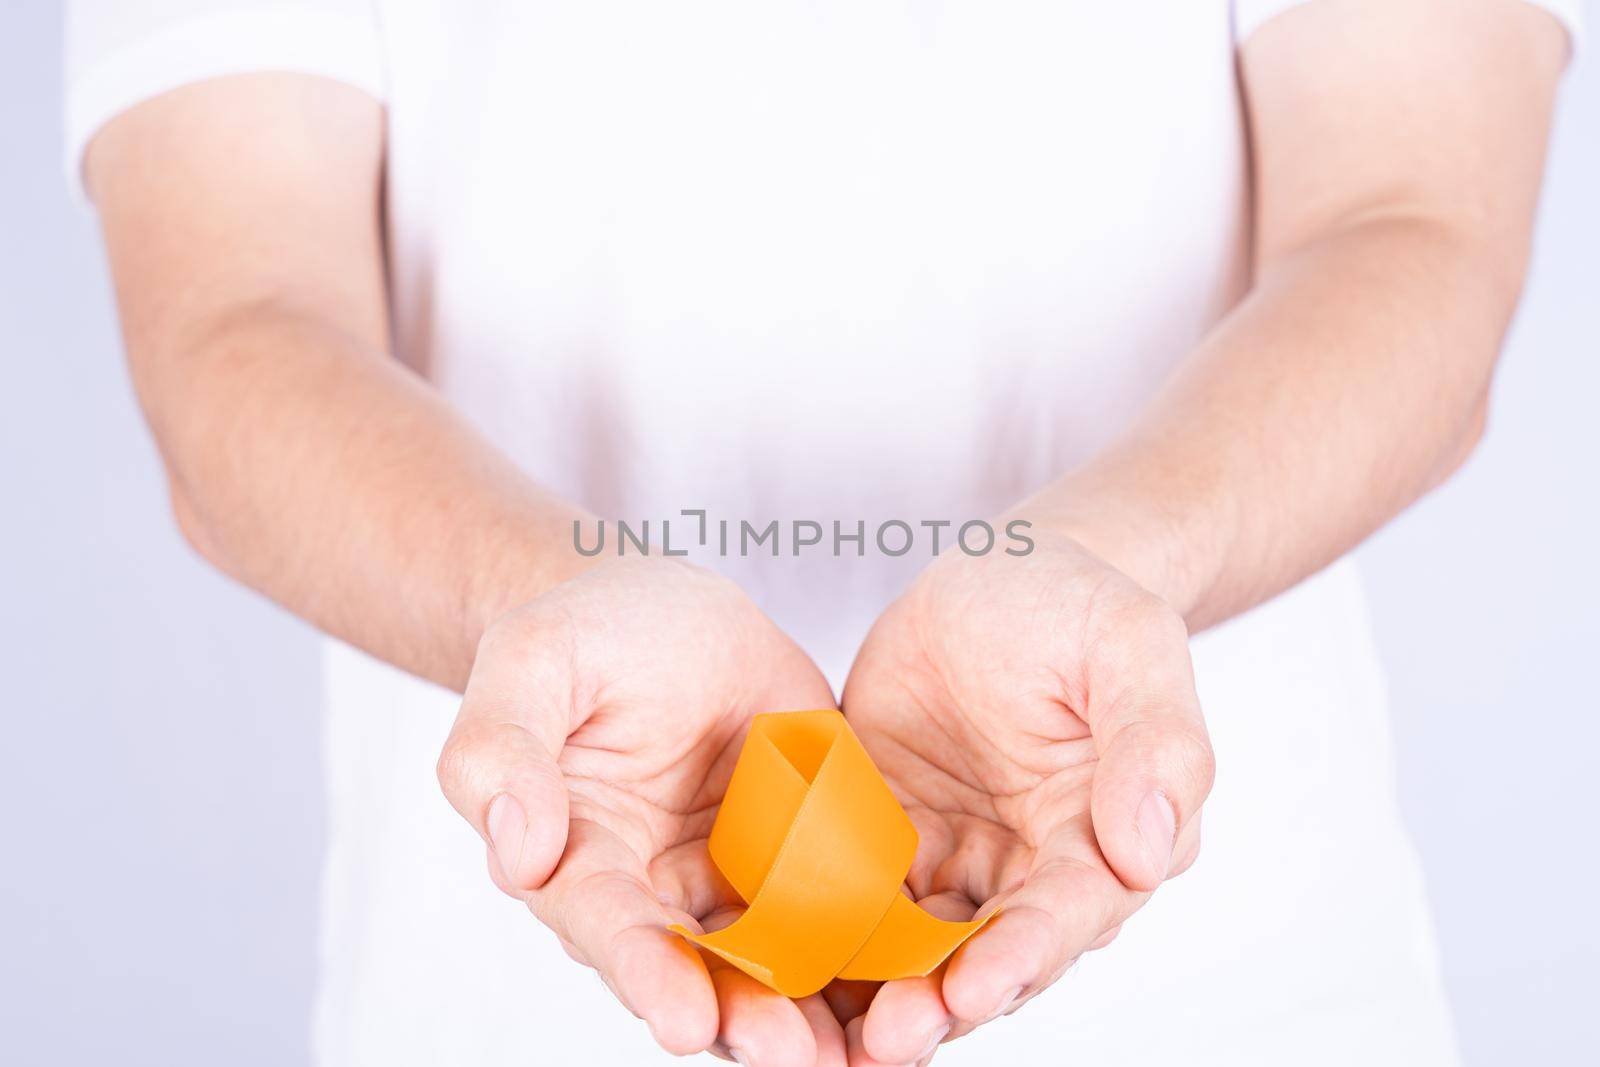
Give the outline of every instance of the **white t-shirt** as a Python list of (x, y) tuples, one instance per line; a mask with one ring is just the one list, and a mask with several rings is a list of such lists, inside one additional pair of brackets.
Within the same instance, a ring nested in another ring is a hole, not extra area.
[[(80, 0), (69, 5), (68, 145), (72, 167), (100, 123), (147, 96), (204, 77), (264, 68), (326, 75), (364, 88), (388, 106), (387, 221), (397, 351), (541, 482), (604, 515), (653, 524), (704, 508), (710, 521), (857, 523), (985, 518), (1094, 450), (1132, 417), (1170, 368), (1243, 294), (1248, 283), (1248, 163), (1235, 68), (1237, 41), (1294, 0), (1061, 3), (1052, 0), (479, 2), (452, 0)], [(1197, 675), (1221, 764), (1202, 860), (1037, 1005), (940, 1052), (940, 1064), (1060, 1061), (1104, 1064), (1449, 1063), (1454, 1058), (1417, 868), (1394, 809), (1382, 689), (1355, 574), (1343, 564), (1195, 643)], [(431, 766), (456, 708), (453, 697), (336, 645), (327, 658), (329, 835), (317, 1048), (323, 1065), (655, 1063), (648, 1036), (483, 874), (481, 845), (439, 797)], [(821, 551), (701, 559), (732, 574), (838, 681), (872, 618), (927, 558), (926, 539), (903, 558), (835, 556)], [(1541, 0), (1575, 26), (1577, 0)]]

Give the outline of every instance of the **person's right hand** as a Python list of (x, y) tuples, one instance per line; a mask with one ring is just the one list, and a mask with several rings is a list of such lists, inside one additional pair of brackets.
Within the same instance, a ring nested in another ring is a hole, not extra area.
[(793, 1003), (719, 960), (709, 966), (688, 943), (665, 928), (674, 921), (695, 929), (731, 922), (739, 902), (711, 864), (705, 844), (751, 717), (759, 712), (836, 707), (831, 689), (812, 661), (731, 582), (678, 561), (644, 558), (604, 563), (504, 616), (482, 638), (460, 712), (439, 761), (439, 779), (450, 802), (489, 845), (489, 872), (501, 889), (525, 902), (575, 959), (594, 968), (626, 1007), (647, 1022), (659, 1045), (677, 1055), (710, 1050), (755, 1067), (844, 1067), (843, 1031), (820, 995)]

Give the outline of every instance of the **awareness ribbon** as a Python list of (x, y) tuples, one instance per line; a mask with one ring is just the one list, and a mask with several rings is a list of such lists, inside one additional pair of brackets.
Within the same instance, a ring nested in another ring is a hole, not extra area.
[(728, 928), (700, 935), (676, 924), (671, 929), (782, 994), (796, 999), (817, 992), (833, 979), (884, 980), (928, 974), (985, 922), (948, 922), (929, 914), (900, 892), (918, 845), (917, 831), (839, 711), (765, 713), (754, 718), (708, 840), (711, 859), (748, 907)]

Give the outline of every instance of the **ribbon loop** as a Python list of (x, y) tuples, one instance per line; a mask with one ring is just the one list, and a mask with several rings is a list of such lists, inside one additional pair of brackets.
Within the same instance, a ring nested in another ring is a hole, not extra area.
[(952, 923), (930, 916), (900, 892), (917, 847), (917, 832), (841, 714), (832, 710), (764, 714), (754, 718), (709, 839), (711, 859), (749, 907), (732, 925), (710, 934), (695, 934), (678, 925), (672, 929), (786, 996), (797, 998), (815, 993), (836, 977), (878, 981), (927, 974), (984, 923)]

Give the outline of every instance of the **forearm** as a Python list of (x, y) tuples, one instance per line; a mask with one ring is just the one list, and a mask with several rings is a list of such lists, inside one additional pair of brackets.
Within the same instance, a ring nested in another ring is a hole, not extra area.
[(1279, 592), (1338, 557), (1454, 470), (1477, 440), (1492, 370), (1515, 299), (1520, 266), (1495, 249), (1438, 222), (1396, 215), (1341, 228), (1266, 266), (1252, 294), (1200, 344), (1133, 428), (1099, 455), (1020, 507), (1018, 513), (1066, 531), (1166, 598), (1196, 630), (1219, 622)]
[(135, 381), (169, 469), (175, 509), (187, 537), (211, 562), (319, 627), (408, 670), (454, 688), (465, 684), (479, 635), (496, 615), (576, 572), (583, 559), (571, 550), (571, 520), (579, 513), (538, 488), (408, 370), (313, 314), (266, 302), (245, 305), (209, 321), (175, 352), (130, 351)]
[(169, 474), (174, 508), (186, 536), (213, 563), (321, 628), (407, 670), (452, 687), (465, 684), (479, 636), (494, 617), (570, 575), (583, 561), (570, 547), (572, 509), (540, 490), (419, 379), (391, 357), (382, 217), (385, 122), (381, 104), (359, 90), (317, 77), (266, 72), (191, 84), (143, 103), (107, 123), (89, 147), (84, 172), (101, 217), (131, 374)]

